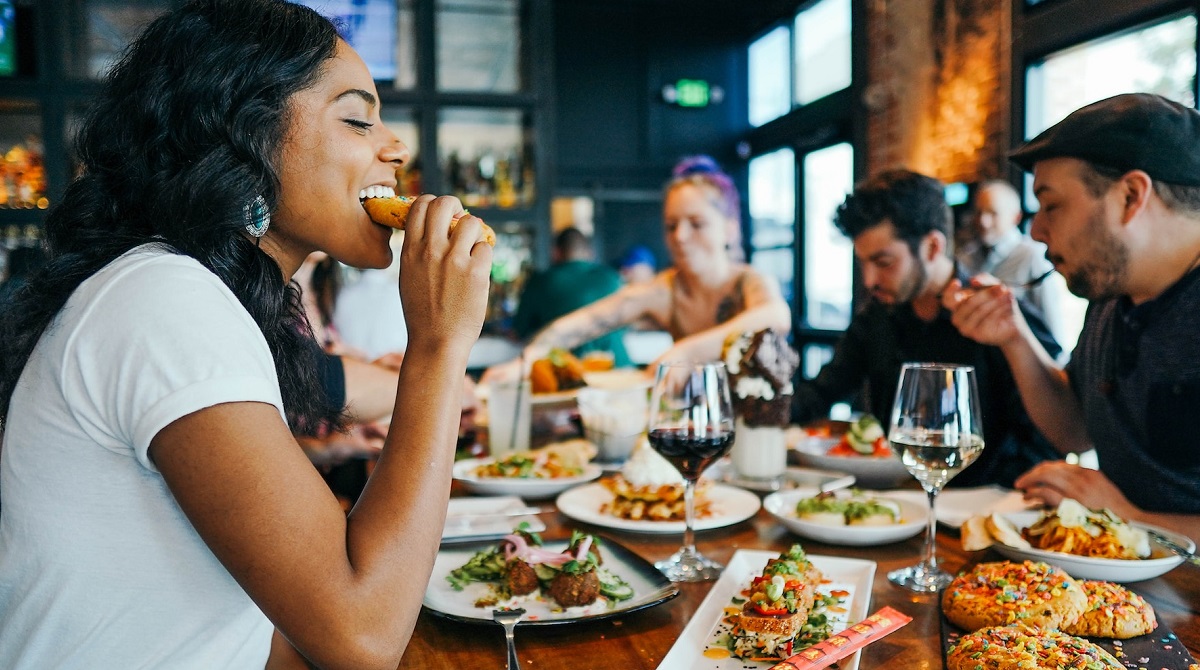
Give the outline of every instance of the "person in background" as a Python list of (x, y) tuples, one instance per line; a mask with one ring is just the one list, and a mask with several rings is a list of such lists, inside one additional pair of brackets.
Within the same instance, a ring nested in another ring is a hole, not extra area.
[(12, 299), (15, 294), (29, 282), (31, 276), (45, 264), (47, 260), (46, 252), (40, 247), (34, 246), (27, 246), (14, 249), (9, 253), (7, 261), (7, 273), (5, 279), (0, 285), (0, 305)]
[[(528, 343), (523, 358), (526, 364), (545, 355), (553, 347), (571, 348), (646, 317), (671, 334), (675, 343), (650, 366), (662, 361), (718, 361), (725, 340), (730, 334), (772, 328), (785, 333), (791, 330), (791, 313), (775, 281), (746, 264), (731, 262), (728, 252), (731, 234), (739, 228), (739, 198), (732, 180), (709, 157), (692, 157), (679, 162), (666, 189), (663, 209), (664, 233), (674, 266), (659, 273), (652, 282), (626, 286), (614, 294), (551, 322)], [(518, 361), (489, 368), (482, 381), (513, 379), (522, 374)]]
[[(981, 345), (958, 333), (940, 302), (943, 289), (956, 277), (950, 244), (951, 217), (941, 181), (906, 170), (891, 170), (860, 183), (837, 210), (835, 224), (852, 242), (869, 301), (857, 312), (835, 348), (833, 357), (813, 380), (798, 382), (795, 387), (793, 420), (802, 423), (825, 417), (831, 406), (867, 388), (866, 408), (884, 423), (890, 418), (902, 363), (912, 361), (940, 362), (973, 365), (976, 371), (986, 448), (980, 458), (951, 481), (953, 486), (1009, 485), (1032, 465), (1056, 457), (1056, 450), (1037, 433), (1021, 406), (1011, 372), (999, 348)], [(1031, 315), (1037, 337), (1044, 346), (1057, 352), (1057, 345), (1040, 320)]]
[[(544, 271), (535, 272), (527, 281), (522, 291), (512, 323), (513, 330), (520, 339), (526, 339), (557, 318), (588, 305), (617, 291), (621, 285), (620, 275), (608, 266), (595, 262), (591, 241), (578, 228), (568, 227), (558, 233), (554, 241), (552, 266)], [(578, 357), (593, 352), (601, 352), (612, 355), (614, 367), (629, 366), (629, 359), (622, 341), (623, 329), (618, 329), (571, 348)]]
[(618, 269), (622, 282), (627, 285), (634, 285), (652, 281), (657, 271), (656, 261), (653, 252), (647, 247), (643, 245), (636, 245), (628, 250), (619, 263)]
[(1200, 451), (1195, 446), (1200, 430), (1200, 172), (1200, 112), (1153, 94), (1124, 94), (1082, 107), (1014, 152), (1010, 159), (1034, 175), (1034, 192), (1041, 205), (1030, 226), (1033, 238), (1047, 245), (1049, 257), (1073, 293), (1091, 301), (1078, 344), (1066, 366), (1061, 368), (1036, 340), (1009, 287), (990, 283), (952, 283), (943, 297), (957, 327), (967, 336), (1001, 349), (1012, 367), (1026, 407), (1043, 432), (1065, 453), (1097, 449), (1099, 471), (1057, 461), (1040, 464), (1015, 481), (1029, 500), (1052, 506), (1069, 497), (1092, 509), (1107, 508), (1124, 518), (1175, 529), (1200, 538)]
[(389, 432), (365, 493), (347, 516), (292, 436), (315, 424), (341, 425), (344, 410), (323, 393), (318, 367), (322, 352), (306, 324), (297, 287), (289, 281), (307, 255), (318, 250), (354, 267), (385, 267), (391, 262), (390, 229), (371, 222), (359, 201), (365, 188), (395, 186), (395, 170), (409, 160), (409, 151), (382, 121), (376, 85), (366, 65), (329, 22), (311, 9), (281, 0), (190, 0), (153, 20), (108, 74), (79, 129), (75, 148), (83, 167), (45, 221), (50, 262), (0, 315), (0, 418), (4, 423), (0, 471), (0, 667), (10, 670), (70, 667), (237, 669), (304, 667), (396, 668), (411, 637), (437, 552), (450, 490), (462, 376), (486, 309), (492, 255), (478, 218), (464, 215), (457, 198), (422, 195), (408, 216), (401, 293), (411, 339), (392, 404), (404, 427)]
[(392, 234), (393, 262), (387, 269), (363, 269), (356, 280), (346, 283), (337, 295), (334, 303), (332, 319), (345, 346), (364, 354), (367, 359), (385, 364), (402, 355), (408, 344), (407, 328), (401, 303), (395, 299), (400, 270), (399, 259), (404, 232), (398, 230)]
[(1008, 182), (991, 179), (980, 184), (976, 190), (970, 228), (973, 238), (956, 252), (956, 259), (968, 275), (985, 273), (1012, 287), (1015, 295), (1037, 309), (1059, 344), (1066, 352), (1072, 348), (1079, 335), (1074, 302), (1077, 298), (1068, 293), (1061, 275), (1052, 274), (1028, 289), (1025, 284), (1043, 277), (1054, 268), (1045, 255), (1047, 247), (1022, 233), (1020, 228), (1024, 215), (1019, 194)]

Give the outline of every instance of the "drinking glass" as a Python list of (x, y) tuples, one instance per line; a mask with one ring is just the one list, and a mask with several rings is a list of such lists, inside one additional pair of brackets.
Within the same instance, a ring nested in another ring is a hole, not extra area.
[(653, 448), (676, 468), (685, 479), (685, 534), (682, 548), (668, 559), (654, 565), (672, 581), (681, 582), (707, 581), (718, 578), (724, 566), (699, 554), (694, 546), (694, 495), (696, 482), (706, 468), (729, 451), (734, 441), (734, 418), (726, 369), (722, 363), (664, 363), (659, 366), (652, 394), (649, 424), (649, 441)]
[(917, 565), (889, 572), (888, 578), (893, 583), (913, 591), (934, 592), (947, 585), (954, 577), (939, 569), (935, 557), (936, 496), (948, 481), (978, 458), (984, 447), (975, 371), (972, 366), (932, 363), (905, 363), (902, 368), (891, 419), (889, 442), (909, 472), (918, 480), (928, 496), (929, 511), (924, 560)]

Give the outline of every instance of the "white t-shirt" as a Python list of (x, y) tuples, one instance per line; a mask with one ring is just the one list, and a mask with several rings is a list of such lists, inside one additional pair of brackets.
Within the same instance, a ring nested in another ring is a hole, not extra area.
[(22, 374), (12, 398), (0, 464), (0, 669), (102, 668), (263, 669), (269, 652), (273, 626), (213, 555), (183, 513), (146, 452), (153, 437), (172, 421), (206, 407), (231, 401), (258, 401), (283, 409), (273, 360), (261, 331), (227, 287), (195, 260), (144, 245), (116, 260), (81, 284), (43, 335)]

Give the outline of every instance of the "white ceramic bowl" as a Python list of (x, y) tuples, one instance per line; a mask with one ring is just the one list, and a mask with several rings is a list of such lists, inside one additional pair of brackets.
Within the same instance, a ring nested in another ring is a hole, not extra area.
[(507, 477), (481, 477), (474, 474), (474, 470), (481, 465), (491, 463), (494, 459), (485, 458), (481, 459), (468, 459), (454, 463), (453, 474), (455, 479), (461, 481), (468, 492), (481, 495), (517, 496), (524, 499), (542, 499), (554, 496), (572, 487), (597, 479), (602, 473), (601, 467), (591, 464), (585, 465), (583, 474), (573, 477), (542, 479)]
[(835, 526), (817, 523), (799, 518), (796, 513), (796, 505), (800, 500), (813, 497), (819, 493), (818, 488), (806, 487), (771, 494), (764, 498), (763, 505), (766, 510), (788, 529), (797, 535), (829, 544), (852, 546), (869, 546), (897, 542), (917, 535), (927, 527), (928, 509), (909, 500), (889, 497), (885, 494), (867, 491), (863, 495), (895, 504), (900, 508), (901, 523), (883, 526)]
[(804, 435), (797, 442), (789, 447), (796, 451), (800, 464), (813, 468), (849, 473), (855, 476), (858, 484), (864, 487), (880, 489), (893, 487), (913, 479), (897, 457), (849, 456), (834, 456), (827, 453), (839, 443), (840, 437), (813, 437)]
[[(1140, 581), (1157, 577), (1173, 569), (1183, 561), (1181, 557), (1158, 545), (1151, 540), (1152, 558), (1131, 560), (1095, 558), (1033, 548), (1025, 549), (999, 543), (992, 545), (996, 551), (1009, 559), (1040, 561), (1058, 566), (1077, 579), (1091, 579), (1124, 583)], [(1019, 529), (1024, 529), (1034, 523), (1041, 516), (1039, 511), (1023, 511), (1001, 515), (1009, 520)], [(1131, 522), (1134, 527), (1156, 530), (1191, 551), (1195, 551), (1196, 544), (1188, 537), (1153, 526)]]
[(895, 498), (873, 491), (863, 491), (863, 496), (875, 498), (879, 501), (893, 503), (900, 508), (900, 523), (886, 526), (830, 526), (798, 518), (796, 514), (796, 503), (816, 495), (819, 491), (812, 486), (788, 491), (781, 491), (763, 498), (762, 507), (790, 531), (800, 536), (828, 544), (839, 544), (849, 546), (866, 546), (891, 543), (910, 538), (923, 531), (929, 516), (929, 509), (906, 499)]

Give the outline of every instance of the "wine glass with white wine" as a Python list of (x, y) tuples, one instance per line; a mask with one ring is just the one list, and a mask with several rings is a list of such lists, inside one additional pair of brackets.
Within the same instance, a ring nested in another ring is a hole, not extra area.
[(972, 366), (934, 363), (905, 363), (902, 368), (892, 414), (889, 441), (894, 451), (927, 493), (929, 504), (928, 525), (924, 560), (917, 565), (889, 572), (888, 579), (895, 584), (917, 592), (935, 592), (949, 583), (954, 577), (938, 568), (935, 553), (935, 503), (937, 495), (947, 482), (978, 458), (984, 446), (975, 370)]

